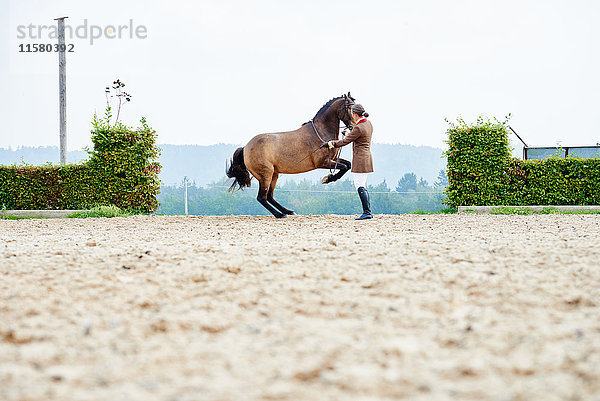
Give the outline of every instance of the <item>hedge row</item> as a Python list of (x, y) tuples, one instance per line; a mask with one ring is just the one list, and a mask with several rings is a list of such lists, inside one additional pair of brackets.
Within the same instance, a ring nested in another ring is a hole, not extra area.
[(155, 211), (158, 206), (157, 195), (160, 189), (158, 174), (160, 166), (156, 161), (160, 150), (155, 146), (156, 134), (142, 118), (140, 127), (136, 129), (130, 128), (120, 123), (111, 126), (109, 121), (94, 118), (92, 136), (93, 150), (87, 150), (90, 156), (88, 160), (80, 164), (34, 166), (26, 165), (0, 166), (0, 207), (8, 209), (36, 210), (51, 209), (85, 209), (100, 205), (114, 205), (123, 209), (146, 213)]
[(447, 198), (444, 202), (451, 207), (477, 205), (595, 205), (600, 204), (600, 158), (587, 159), (572, 157), (563, 158), (558, 156), (540, 160), (520, 160), (511, 156), (506, 122), (486, 121), (480, 118), (476, 124), (470, 125), (460, 119), (457, 124), (451, 124), (448, 130), (448, 141), (449, 149), (446, 153), (448, 165), (448, 173), (449, 185), (446, 190)]

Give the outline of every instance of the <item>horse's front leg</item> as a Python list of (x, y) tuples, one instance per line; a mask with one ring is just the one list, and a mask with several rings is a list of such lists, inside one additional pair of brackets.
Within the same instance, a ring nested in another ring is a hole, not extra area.
[(329, 169), (330, 167), (336, 168), (336, 167), (340, 170), (334, 174), (329, 174), (322, 179), (322, 184), (325, 184), (337, 181), (348, 171), (351, 169), (351, 162), (347, 160), (343, 159), (339, 159), (337, 162), (337, 167), (335, 161), (331, 161), (331, 166), (328, 160), (324, 161), (324, 165), (319, 166), (319, 168), (324, 168)]

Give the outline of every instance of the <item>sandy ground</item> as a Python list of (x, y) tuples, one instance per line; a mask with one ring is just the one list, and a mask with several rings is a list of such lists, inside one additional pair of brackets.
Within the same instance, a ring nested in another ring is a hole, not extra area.
[(203, 217), (144, 216), (110, 219), (0, 220), (0, 400), (285, 400), (600, 400), (600, 216), (499, 216), (465, 215), (433, 216), (380, 216), (368, 222), (355, 222), (352, 216), (294, 216), (285, 220), (249, 216)]

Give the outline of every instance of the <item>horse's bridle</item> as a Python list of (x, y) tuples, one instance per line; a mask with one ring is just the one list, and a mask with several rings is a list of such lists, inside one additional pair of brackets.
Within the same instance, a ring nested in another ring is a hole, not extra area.
[(352, 128), (352, 112), (351, 110), (355, 103), (354, 102), (351, 98), (346, 98), (345, 101), (345, 109), (346, 115), (350, 124), (350, 126), (344, 122), (345, 128), (345, 130), (351, 130)]
[[(352, 122), (352, 114), (351, 107), (355, 104), (351, 97), (347, 97), (344, 99), (345, 103), (344, 107), (347, 118), (351, 125), (346, 124), (343, 120), (341, 120), (344, 124), (345, 128), (342, 131), (342, 135), (345, 136), (347, 131), (351, 131), (353, 127)], [(328, 163), (330, 167), (330, 174), (333, 174), (333, 170), (337, 169), (338, 162), (341, 151), (335, 158), (335, 163), (333, 169), (331, 167), (331, 163), (332, 159), (331, 154), (331, 150), (328, 146)], [(313, 126), (316, 133), (316, 127)], [(334, 155), (335, 157), (335, 152)]]

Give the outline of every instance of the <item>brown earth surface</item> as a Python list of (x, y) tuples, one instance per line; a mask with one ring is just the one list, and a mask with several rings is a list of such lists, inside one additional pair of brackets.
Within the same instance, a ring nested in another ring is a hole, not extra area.
[(294, 216), (279, 221), (271, 217), (230, 216), (216, 217), (151, 216), (105, 219), (0, 220), (0, 400), (455, 400), (600, 400), (600, 215), (486, 216), (482, 215), (378, 216), (372, 221), (355, 222), (352, 216)]

